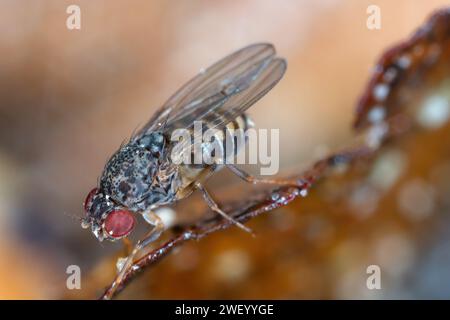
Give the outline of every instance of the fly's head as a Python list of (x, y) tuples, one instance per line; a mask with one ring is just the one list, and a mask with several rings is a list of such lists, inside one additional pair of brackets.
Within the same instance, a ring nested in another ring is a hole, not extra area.
[(111, 158), (106, 165), (100, 183), (100, 187), (92, 189), (86, 198), (84, 205), (86, 216), (82, 221), (82, 228), (90, 228), (99, 241), (106, 239), (113, 241), (127, 236), (132, 230), (135, 224), (134, 211), (144, 210), (148, 202), (144, 201), (155, 197), (152, 188), (153, 182), (158, 166), (158, 162), (162, 156), (165, 144), (165, 139), (161, 132), (152, 132), (138, 137), (118, 150)]
[(117, 204), (107, 195), (98, 188), (94, 188), (89, 193), (84, 203), (84, 209), (86, 213), (86, 217), (82, 221), (82, 228), (91, 228), (92, 232), (99, 241), (106, 239), (113, 241), (123, 238), (130, 234), (134, 227), (135, 223), (134, 213)]

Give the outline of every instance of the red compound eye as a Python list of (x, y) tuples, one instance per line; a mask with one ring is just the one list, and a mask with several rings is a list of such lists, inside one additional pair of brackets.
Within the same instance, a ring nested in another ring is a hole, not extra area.
[(120, 238), (129, 234), (133, 228), (135, 223), (135, 219), (133, 214), (129, 211), (125, 210), (115, 210), (111, 212), (106, 218), (104, 224), (104, 229), (111, 237), (116, 238)]
[(84, 207), (85, 212), (87, 212), (91, 205), (94, 195), (97, 193), (98, 189), (99, 188), (95, 188), (90, 191), (85, 200), (83, 205)]

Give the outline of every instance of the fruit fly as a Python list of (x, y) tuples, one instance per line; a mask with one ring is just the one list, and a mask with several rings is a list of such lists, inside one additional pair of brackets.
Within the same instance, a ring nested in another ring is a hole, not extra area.
[[(128, 236), (136, 225), (135, 215), (140, 214), (152, 227), (142, 240), (138, 241), (123, 268), (121, 274), (130, 266), (137, 252), (158, 238), (164, 229), (163, 220), (153, 211), (158, 207), (171, 204), (189, 196), (194, 190), (199, 190), (210, 208), (242, 229), (249, 231), (247, 227), (238, 222), (221, 210), (204, 186), (206, 179), (225, 166), (244, 180), (254, 183), (260, 181), (232, 164), (218, 163), (200, 165), (176, 164), (170, 158), (175, 143), (169, 140), (173, 131), (182, 128), (193, 131), (194, 121), (202, 121), (205, 127), (221, 130), (247, 129), (252, 124), (244, 112), (278, 83), (286, 69), (286, 61), (276, 56), (274, 45), (262, 43), (248, 46), (233, 53), (214, 64), (189, 81), (174, 94), (138, 132), (111, 157), (105, 166), (97, 187), (90, 191), (84, 203), (86, 215), (82, 220), (82, 227), (91, 229), (96, 238), (101, 241), (105, 239), (114, 241)], [(186, 148), (192, 149), (191, 144), (186, 144)], [(236, 146), (236, 152), (242, 146)], [(266, 180), (261, 182), (278, 182)]]

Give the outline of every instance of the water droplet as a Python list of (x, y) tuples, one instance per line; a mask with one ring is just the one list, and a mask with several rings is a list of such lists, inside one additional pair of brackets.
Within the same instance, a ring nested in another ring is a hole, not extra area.
[(405, 69), (407, 69), (410, 65), (411, 64), (411, 60), (409, 56), (405, 55), (403, 55), (397, 60), (397, 64), (400, 68)]
[(235, 249), (226, 251), (217, 256), (212, 266), (212, 270), (215, 276), (219, 279), (226, 282), (237, 282), (244, 279), (250, 270), (251, 265), (251, 261), (249, 256), (246, 251)]
[(373, 95), (376, 101), (384, 101), (388, 95), (390, 90), (389, 86), (385, 84), (377, 84), (373, 89)]
[(389, 190), (396, 182), (403, 172), (405, 168), (407, 163), (407, 159), (403, 152), (395, 149), (386, 151), (377, 158), (372, 168), (371, 172), (369, 176), (369, 182), (373, 184), (377, 188), (383, 191)]
[(423, 180), (419, 179), (415, 179), (405, 184), (400, 191), (398, 199), (398, 204), (401, 210), (400, 212), (409, 218), (414, 221), (418, 221), (423, 219), (431, 215), (435, 207), (435, 191), (433, 187), (429, 184)]
[(117, 260), (116, 264), (116, 268), (118, 273), (122, 270), (127, 260), (127, 257), (119, 257)]
[(382, 106), (374, 106), (370, 111), (367, 116), (369, 121), (372, 123), (377, 123), (383, 121), (385, 117), (386, 113), (385, 108)]
[(419, 124), (426, 128), (431, 129), (440, 128), (446, 123), (447, 123), (450, 117), (450, 103), (449, 99), (442, 95), (432, 95), (426, 99), (423, 105), (419, 110), (417, 116), (417, 120)]

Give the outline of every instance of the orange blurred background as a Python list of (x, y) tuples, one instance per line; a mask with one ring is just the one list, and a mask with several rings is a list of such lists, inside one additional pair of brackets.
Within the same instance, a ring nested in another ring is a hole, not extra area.
[[(340, 1), (334, 0), (302, 1), (114, 1), (23, 1), (7, 0), (0, 3), (0, 195), (0, 299), (60, 298), (65, 289), (66, 267), (71, 264), (80, 265), (83, 273), (87, 273), (100, 261), (120, 249), (120, 245), (108, 243), (101, 244), (68, 215), (82, 215), (82, 203), (86, 194), (95, 184), (107, 159), (135, 128), (145, 123), (156, 109), (181, 85), (200, 70), (235, 50), (254, 42), (269, 42), (275, 45), (279, 55), (288, 59), (288, 69), (284, 78), (272, 91), (251, 109), (250, 114), (259, 128), (280, 128), (280, 157), (282, 170), (303, 163), (345, 144), (350, 139), (355, 104), (365, 85), (375, 61), (384, 49), (410, 35), (433, 10), (445, 5), (448, 1), (427, 0), (413, 1)], [(81, 30), (66, 29), (66, 7), (75, 3), (81, 7)], [(366, 27), (367, 7), (376, 3), (381, 9), (381, 30), (370, 30)], [(224, 177), (212, 181), (211, 185), (222, 185), (235, 180)]]

